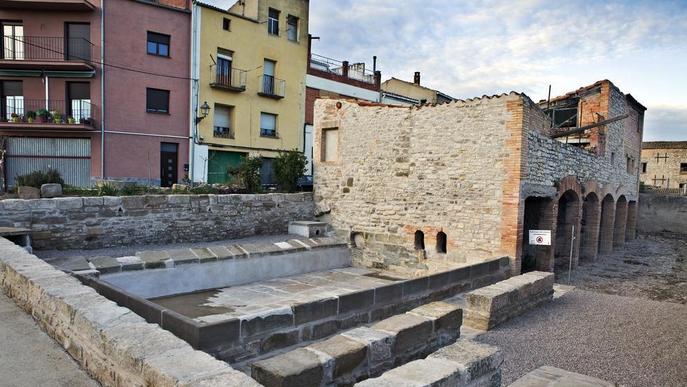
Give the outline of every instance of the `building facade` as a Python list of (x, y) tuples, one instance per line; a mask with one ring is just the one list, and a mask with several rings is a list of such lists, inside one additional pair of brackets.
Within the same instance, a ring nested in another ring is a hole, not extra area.
[(3, 24), (3, 56), (0, 62), (0, 78), (2, 93), (0, 132), (5, 148), (4, 177), (8, 186), (14, 186), (14, 177), (38, 170), (57, 169), (68, 185), (91, 186), (97, 178), (135, 181), (143, 184), (170, 186), (184, 177), (184, 164), (188, 163), (189, 114), (190, 0), (111, 0), (104, 2), (95, 0), (45, 1), (4, 0), (0, 4), (0, 19)]
[(448, 95), (437, 90), (421, 86), (421, 76), (420, 72), (415, 72), (413, 82), (409, 82), (395, 78), (391, 78), (381, 84), (381, 102), (387, 104), (406, 105), (440, 104), (454, 101), (454, 99)]
[(687, 141), (660, 141), (658, 142), (644, 142), (642, 145), (640, 170), (641, 168), (640, 180), (646, 186), (669, 189), (676, 189), (687, 193)]
[(210, 108), (208, 116), (192, 122), (192, 177), (195, 182), (224, 183), (230, 179), (228, 169), (237, 166), (244, 157), (253, 156), (262, 158), (261, 183), (268, 185), (274, 182), (272, 169), (273, 159), (282, 151), (295, 149), (302, 150), (304, 142), (305, 78), (308, 56), (308, 15), (309, 5), (307, 0), (241, 0), (226, 9), (221, 2), (205, 0), (196, 2), (194, 6), (192, 41), (192, 77), (199, 80), (192, 87), (192, 109), (199, 116), (205, 103)]
[[(624, 246), (625, 240), (634, 238), (639, 184), (638, 164), (629, 169), (626, 161), (629, 156), (638, 160), (642, 134), (642, 122), (630, 117), (641, 117), (644, 110), (631, 96), (624, 94), (609, 81), (601, 81), (586, 88), (601, 100), (591, 113), (585, 106), (577, 113), (603, 116), (600, 125), (590, 128), (605, 145), (592, 150), (560, 142), (548, 114), (524, 94), (514, 93), (472, 99), (433, 106), (410, 107), (325, 100), (317, 100), (315, 111), (315, 196), (318, 213), (358, 247), (354, 257), (368, 265), (401, 270), (430, 269), (444, 261), (477, 262), (498, 256), (510, 256), (512, 274), (533, 270), (566, 270), (569, 264), (575, 269), (579, 260), (590, 260)], [(548, 230), (552, 242), (548, 245), (538, 245), (529, 241), (529, 230)]]
[(315, 101), (320, 98), (345, 99), (379, 102), (380, 98), (380, 85), (381, 73), (376, 70), (376, 57), (372, 70), (367, 69), (364, 62), (351, 64), (347, 61), (339, 61), (309, 52), (308, 68), (306, 78), (306, 99), (305, 122), (304, 152), (308, 160), (306, 175), (313, 175), (312, 165), (313, 159), (313, 117)]

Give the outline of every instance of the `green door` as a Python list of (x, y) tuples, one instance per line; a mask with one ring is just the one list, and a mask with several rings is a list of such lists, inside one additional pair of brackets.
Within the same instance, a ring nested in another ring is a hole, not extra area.
[(236, 152), (218, 151), (210, 150), (208, 156), (208, 184), (223, 184), (229, 181), (230, 177), (228, 173), (228, 168), (238, 166), (246, 155), (245, 153)]

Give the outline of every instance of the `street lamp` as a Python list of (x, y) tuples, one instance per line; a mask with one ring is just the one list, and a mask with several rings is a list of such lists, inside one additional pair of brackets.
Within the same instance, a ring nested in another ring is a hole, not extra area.
[(201, 116), (200, 117), (196, 117), (196, 124), (200, 123), (205, 117), (207, 117), (209, 113), (210, 107), (207, 102), (206, 100), (200, 107)]

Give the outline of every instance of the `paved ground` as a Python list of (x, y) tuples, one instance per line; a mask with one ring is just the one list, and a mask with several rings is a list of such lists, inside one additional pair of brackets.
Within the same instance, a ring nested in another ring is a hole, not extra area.
[[(599, 259), (594, 262), (583, 262), (573, 274), (571, 284), (581, 289), (590, 290), (604, 293), (643, 298), (660, 301), (666, 301), (687, 304), (687, 237), (673, 234), (663, 234), (650, 236), (641, 236), (637, 239), (627, 243), (625, 249)], [(557, 281), (567, 283), (567, 273), (561, 273)]]
[(629, 386), (687, 386), (687, 369), (685, 361), (687, 357), (687, 305), (605, 294), (575, 289), (549, 303), (533, 310), (484, 334), (477, 336), (477, 340), (497, 346), (505, 352), (505, 361), (502, 369), (504, 386), (530, 371), (544, 365), (548, 365), (618, 383)]
[(71, 387), (88, 386), (98, 386), (79, 366), (67, 353), (39, 328), (29, 315), (19, 308), (0, 291), (0, 386), (14, 387), (35, 386), (67, 386)]

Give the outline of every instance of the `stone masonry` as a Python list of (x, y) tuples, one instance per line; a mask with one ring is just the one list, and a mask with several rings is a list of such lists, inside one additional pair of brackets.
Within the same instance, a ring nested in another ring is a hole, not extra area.
[(15, 199), (0, 201), (0, 211), (3, 215), (0, 221), (0, 226), (30, 228), (34, 247), (38, 249), (68, 249), (83, 248), (90, 249), (135, 244), (193, 242), (240, 238), (261, 234), (271, 234), (286, 233), (289, 220), (311, 220), (313, 216), (313, 204), (311, 193), (290, 194), (236, 195), (162, 195), (115, 197), (76, 197), (30, 200)]

